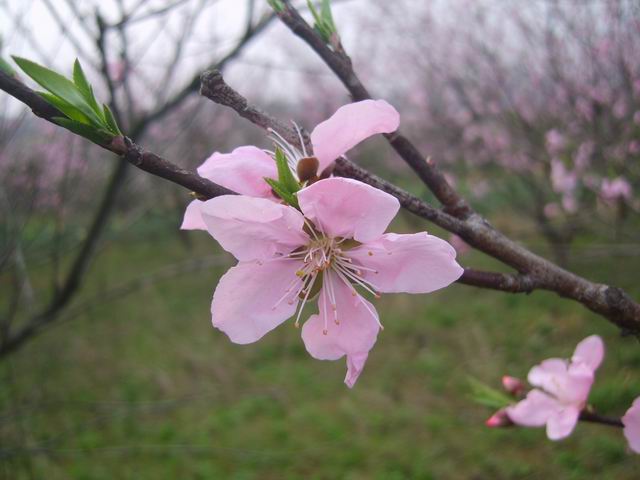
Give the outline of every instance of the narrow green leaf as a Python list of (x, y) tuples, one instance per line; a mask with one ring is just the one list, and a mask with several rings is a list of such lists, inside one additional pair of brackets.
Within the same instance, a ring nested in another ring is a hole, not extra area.
[(334, 20), (332, 15), (331, 6), (331, 0), (322, 0), (321, 9), (321, 15), (322, 19), (326, 26), (330, 28), (332, 32), (336, 31)]
[(100, 117), (104, 119), (102, 110), (99, 106), (94, 94), (91, 86), (86, 77), (78, 59), (76, 58), (73, 69), (73, 81), (76, 86), (93, 111)]
[(469, 376), (468, 380), (471, 390), (471, 396), (474, 401), (480, 404), (496, 410), (507, 406), (515, 401), (506, 394), (491, 387)]
[(311, 12), (314, 19), (316, 25), (320, 25), (322, 23), (322, 19), (320, 15), (317, 11), (311, 0), (307, 0), (307, 4), (310, 11)]
[(286, 156), (280, 148), (276, 147), (275, 154), (275, 158), (278, 174), (278, 178), (279, 182), (288, 192), (292, 194), (300, 190), (300, 185), (294, 176), (288, 164)]
[(49, 103), (66, 115), (69, 119), (77, 121), (88, 125), (90, 123), (88, 118), (81, 112), (73, 106), (56, 96), (50, 93), (46, 92), (37, 92), (42, 97)]
[(264, 176), (264, 179), (271, 187), (278, 196), (288, 204), (298, 209), (299, 209), (298, 201), (296, 195), (289, 192), (286, 189), (281, 183), (273, 179)]
[(78, 88), (74, 83), (58, 73), (24, 58), (14, 56), (13, 59), (26, 74), (48, 91), (76, 108), (86, 115), (95, 126), (100, 126), (104, 123), (100, 117), (87, 102)]
[(110, 132), (66, 118), (62, 117), (56, 117), (52, 119), (59, 125), (67, 129), (76, 134), (86, 138), (99, 145), (105, 145), (109, 143), (114, 136)]
[(112, 112), (109, 107), (105, 104), (103, 104), (103, 110), (105, 121), (111, 132), (117, 135), (123, 135), (119, 128), (117, 124), (116, 120)]

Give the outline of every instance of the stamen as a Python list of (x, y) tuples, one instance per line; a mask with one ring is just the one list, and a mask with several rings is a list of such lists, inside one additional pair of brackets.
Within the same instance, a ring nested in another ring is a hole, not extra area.
[(317, 275), (315, 272), (308, 283), (307, 290), (300, 306), (299, 307), (298, 313), (294, 324), (296, 328), (299, 328), (299, 321), (303, 310), (306, 303), (308, 299)]
[(296, 124), (296, 122), (292, 120), (292, 124), (293, 124), (298, 135), (300, 143), (300, 145), (302, 148), (304, 157), (308, 157), (309, 156), (307, 153), (304, 140), (301, 131), (300, 127)]

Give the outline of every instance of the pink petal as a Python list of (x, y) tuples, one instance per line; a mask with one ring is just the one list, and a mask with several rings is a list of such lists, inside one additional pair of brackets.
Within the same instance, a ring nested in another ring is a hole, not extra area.
[(440, 238), (424, 233), (402, 235), (391, 233), (385, 234), (381, 237), (346, 252), (348, 256), (354, 260), (354, 264), (376, 271), (363, 270), (361, 275), (381, 292), (428, 293), (448, 286), (462, 275), (463, 270), (455, 259), (456, 253), (453, 247), (445, 241)]
[(528, 393), (527, 397), (516, 404), (512, 406), (507, 407), (506, 411), (509, 417), (515, 424), (528, 427), (537, 427), (545, 425), (550, 417), (556, 413), (559, 407), (557, 402), (551, 397), (545, 393), (537, 389), (533, 389)]
[(201, 207), (204, 202), (198, 200), (194, 200), (187, 205), (182, 223), (180, 229), (189, 230), (206, 230), (206, 225), (202, 219), (201, 212)]
[(308, 242), (309, 238), (303, 231), (304, 220), (300, 212), (293, 208), (264, 199), (238, 195), (225, 195), (204, 202), (201, 208), (201, 214), (208, 231), (220, 244), (224, 249), (231, 253), (240, 261), (271, 258), (275, 256), (287, 254)]
[(274, 199), (270, 186), (264, 181), (264, 177), (277, 178), (277, 170), (274, 160), (262, 150), (253, 146), (244, 146), (235, 149), (230, 153), (225, 154), (214, 152), (197, 170), (199, 175), (218, 184), (244, 195)]
[(622, 418), (622, 420), (624, 427), (623, 433), (628, 442), (630, 449), (634, 452), (640, 454), (640, 396), (634, 400), (634, 401), (631, 407), (630, 407)]
[(547, 435), (550, 440), (560, 440), (570, 435), (577, 424), (580, 412), (580, 408), (573, 405), (569, 405), (561, 409), (553, 415), (550, 416), (547, 424), (546, 431)]
[(340, 237), (353, 238), (358, 241), (363, 242), (370, 241), (382, 235), (387, 227), (398, 211), (400, 206), (396, 198), (382, 191), (361, 182), (351, 179), (333, 177), (321, 180), (299, 191), (297, 195), (301, 209), (305, 216), (313, 222), (317, 228), (332, 237)]
[(600, 365), (604, 357), (604, 344), (601, 338), (597, 335), (593, 335), (586, 338), (579, 343), (576, 348), (571, 362), (581, 362), (589, 366), (592, 371), (595, 371)]
[(543, 361), (538, 365), (531, 368), (527, 377), (530, 384), (534, 386), (539, 387), (555, 396), (558, 394), (558, 380), (564, 378), (568, 375), (568, 363), (566, 360), (557, 358), (552, 358)]
[(336, 159), (365, 139), (375, 134), (382, 133), (389, 133), (397, 130), (399, 123), (399, 114), (393, 107), (383, 100), (365, 100), (340, 107), (330, 118), (316, 126), (311, 135), (314, 154), (320, 162), (320, 171), (324, 170)]
[[(359, 295), (352, 295), (353, 287), (347, 286), (333, 271), (325, 270), (323, 277), (323, 286), (318, 299), (319, 314), (311, 316), (304, 324), (302, 330), (302, 338), (309, 353), (315, 358), (322, 360), (336, 360), (344, 355), (348, 355), (367, 352), (374, 346), (379, 330), (378, 315), (373, 305)], [(335, 310), (333, 309), (330, 297), (331, 290), (334, 294), (335, 300)], [(339, 323), (335, 323), (336, 316)]]
[[(211, 308), (213, 325), (228, 335), (232, 342), (242, 344), (255, 342), (294, 314), (299, 300), (292, 288), (300, 285), (301, 280), (296, 275), (296, 271), (301, 268), (303, 263), (284, 259), (263, 262), (242, 262), (228, 270), (226, 274), (222, 276), (214, 293)], [(286, 291), (290, 289), (288, 297)]]
[(347, 355), (347, 372), (345, 377), (344, 382), (349, 388), (353, 388), (363, 369), (365, 364), (368, 357), (368, 353), (357, 353), (359, 354)]
[(592, 371), (585, 364), (569, 364), (566, 360), (555, 358), (545, 360), (530, 370), (528, 377), (529, 383), (533, 385), (541, 388), (566, 404), (573, 404), (581, 408), (586, 403), (594, 378)]

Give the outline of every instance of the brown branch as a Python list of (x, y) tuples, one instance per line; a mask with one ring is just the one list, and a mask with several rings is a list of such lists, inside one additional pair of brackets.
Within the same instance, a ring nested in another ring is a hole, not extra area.
[(625, 427), (621, 419), (617, 417), (610, 417), (601, 415), (589, 410), (583, 410), (580, 414), (579, 420), (581, 421), (611, 426), (621, 428)]
[[(494, 229), (486, 220), (476, 213), (460, 218), (445, 210), (441, 210), (382, 179), (344, 158), (338, 158), (334, 166), (334, 174), (356, 179), (380, 189), (396, 197), (405, 209), (459, 236), (472, 246), (514, 268), (519, 274), (508, 274), (467, 270), (459, 283), (514, 293), (529, 292), (538, 289), (552, 291), (564, 297), (575, 300), (619, 326), (625, 332), (640, 334), (640, 306), (622, 290), (616, 287), (593, 283), (566, 270), (539, 256)], [(262, 128), (275, 130), (293, 144), (300, 143), (293, 129), (256, 107), (250, 105), (246, 98), (226, 84), (220, 72), (212, 71), (202, 74), (201, 94), (215, 102), (232, 108), (241, 116)]]
[[(296, 35), (303, 39), (322, 59), (343, 83), (355, 101), (370, 99), (371, 95), (358, 77), (353, 68), (351, 60), (342, 47), (336, 50), (331, 49), (318, 34), (300, 15), (288, 0), (283, 2), (285, 8), (277, 14), (282, 22)], [(398, 154), (414, 171), (445, 207), (446, 211), (460, 218), (465, 218), (471, 214), (472, 210), (464, 199), (450, 186), (442, 173), (435, 166), (433, 161), (424, 157), (412, 143), (398, 131), (384, 135), (392, 147)]]

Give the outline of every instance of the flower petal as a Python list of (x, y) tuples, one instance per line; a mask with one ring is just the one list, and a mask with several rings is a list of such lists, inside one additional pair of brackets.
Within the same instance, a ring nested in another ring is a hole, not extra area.
[(545, 360), (531, 369), (528, 376), (529, 383), (533, 385), (541, 388), (566, 404), (573, 404), (581, 408), (587, 400), (590, 390), (594, 380), (593, 372), (585, 365), (581, 363), (574, 364), (570, 364), (565, 360), (557, 358), (553, 358)]
[(537, 389), (533, 389), (527, 394), (526, 398), (516, 404), (506, 408), (507, 415), (515, 424), (528, 427), (537, 427), (545, 425), (550, 417), (556, 413), (558, 409), (558, 403), (551, 397), (545, 393)]
[(201, 207), (202, 218), (209, 232), (220, 244), (224, 249), (231, 253), (240, 261), (271, 258), (278, 255), (288, 254), (296, 248), (307, 243), (309, 238), (303, 231), (304, 220), (301, 214), (295, 208), (275, 203), (266, 199), (237, 195), (225, 195), (204, 202)]
[(568, 363), (566, 360), (558, 358), (553, 358), (545, 360), (531, 368), (527, 378), (530, 384), (534, 386), (539, 387), (555, 396), (558, 394), (558, 379), (566, 377), (568, 373)]
[(604, 344), (601, 337), (597, 335), (591, 335), (583, 340), (577, 345), (572, 358), (572, 362), (581, 362), (588, 366), (594, 372), (600, 365), (604, 357)]
[(180, 229), (187, 230), (206, 230), (206, 225), (202, 219), (201, 212), (201, 207), (204, 202), (198, 200), (194, 200), (187, 205)]
[(237, 148), (230, 153), (223, 154), (215, 151), (197, 170), (199, 175), (218, 184), (230, 189), (240, 194), (258, 197), (274, 199), (270, 186), (264, 181), (264, 177), (277, 179), (277, 170), (274, 160), (262, 150), (253, 146), (244, 146)]
[[(302, 280), (296, 276), (296, 271), (301, 268), (303, 263), (284, 259), (262, 262), (242, 262), (228, 270), (221, 278), (214, 293), (211, 308), (213, 326), (224, 332), (234, 343), (243, 344), (255, 342), (294, 314), (299, 301), (294, 289)], [(289, 297), (285, 296), (289, 287)]]
[(553, 415), (550, 416), (547, 423), (546, 430), (547, 435), (550, 440), (560, 440), (570, 435), (577, 424), (581, 409), (574, 405), (569, 405), (561, 409)]
[(622, 418), (622, 420), (624, 427), (623, 433), (628, 442), (630, 449), (634, 452), (640, 454), (640, 396), (634, 400), (634, 401), (631, 407), (630, 407)]
[(330, 236), (352, 238), (361, 242), (370, 241), (382, 235), (387, 227), (398, 211), (400, 206), (396, 198), (380, 190), (358, 181), (351, 179), (333, 177), (319, 181), (299, 191), (297, 195), (301, 209), (306, 218), (310, 219), (321, 230)]
[(328, 119), (316, 126), (311, 135), (314, 154), (320, 162), (320, 171), (324, 170), (336, 159), (365, 139), (375, 134), (382, 133), (389, 133), (397, 130), (399, 123), (399, 115), (395, 108), (383, 100), (366, 100), (342, 106)]
[[(302, 330), (302, 338), (309, 353), (315, 358), (322, 360), (335, 360), (345, 355), (354, 355), (368, 352), (374, 346), (379, 330), (378, 315), (373, 305), (359, 295), (353, 295), (353, 287), (346, 285), (332, 270), (325, 270), (323, 277), (323, 287), (318, 298), (319, 314), (311, 316), (304, 324)], [(333, 307), (331, 299), (332, 295), (335, 299), (335, 310)]]
[(428, 293), (448, 286), (462, 275), (463, 270), (457, 262), (455, 249), (448, 242), (423, 232), (414, 234), (402, 235), (391, 233), (386, 234), (376, 240), (364, 244), (345, 253), (354, 260), (354, 265), (360, 265), (367, 268), (362, 271), (362, 276), (381, 292)]
[(353, 388), (363, 369), (365, 364), (368, 357), (368, 353), (357, 353), (359, 354), (347, 355), (347, 371), (344, 382), (349, 388)]

